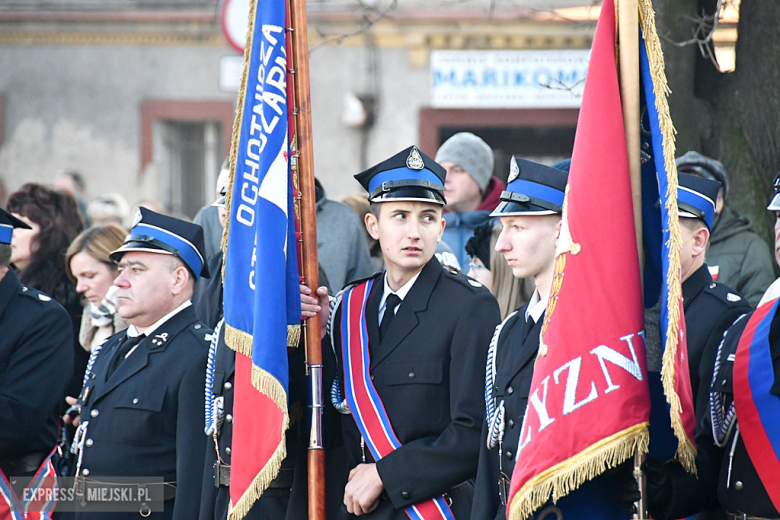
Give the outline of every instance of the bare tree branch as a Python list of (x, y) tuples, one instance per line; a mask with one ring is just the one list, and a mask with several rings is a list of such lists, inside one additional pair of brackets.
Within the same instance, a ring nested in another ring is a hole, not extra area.
[[(372, 26), (378, 22), (388, 14), (396, 9), (398, 4), (398, 0), (393, 0), (389, 6), (380, 12), (375, 8), (366, 6), (364, 3), (358, 0), (359, 5), (367, 10), (373, 11), (377, 15), (373, 18), (370, 18), (368, 13), (363, 14), (363, 18), (366, 23), (362, 26), (354, 31), (329, 38), (326, 39), (308, 50), (310, 55), (319, 48), (332, 43), (339, 44), (348, 38), (368, 31)], [(326, 35), (317, 27), (318, 34), (324, 37)]]
[(683, 17), (697, 25), (692, 30), (692, 38), (682, 42), (677, 42), (673, 40), (667, 35), (660, 35), (662, 39), (671, 45), (680, 48), (692, 45), (697, 45), (703, 57), (710, 60), (716, 68), (719, 68), (712, 43), (712, 39), (715, 32), (718, 28), (727, 6), (732, 3), (732, 0), (718, 0), (716, 10), (710, 15), (703, 12), (701, 15)]

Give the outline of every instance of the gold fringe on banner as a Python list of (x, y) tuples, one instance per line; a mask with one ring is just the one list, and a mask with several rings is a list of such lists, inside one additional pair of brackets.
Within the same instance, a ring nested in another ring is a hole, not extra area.
[(643, 422), (615, 434), (596, 443), (574, 456), (548, 469), (527, 482), (514, 496), (511, 503), (509, 520), (523, 520), (530, 517), (550, 499), (554, 502), (573, 491), (585, 482), (594, 478), (609, 468), (615, 467), (629, 459), (637, 452), (647, 453), (649, 443), (648, 422)]
[(294, 348), (298, 347), (300, 340), (302, 332), (302, 327), (299, 323), (298, 325), (287, 325), (287, 348)]
[(680, 262), (680, 254), (682, 242), (677, 211), (677, 172), (675, 160), (675, 131), (671, 118), (667, 98), (670, 91), (665, 74), (664, 59), (655, 24), (655, 14), (650, 0), (639, 0), (639, 20), (645, 41), (650, 71), (655, 93), (655, 104), (659, 119), (659, 126), (663, 137), (664, 157), (668, 186), (666, 206), (669, 216), (669, 267), (667, 275), (668, 295), (667, 303), (668, 317), (667, 338), (662, 363), (661, 377), (667, 401), (670, 406), (671, 423), (679, 442), (676, 457), (689, 473), (696, 474), (695, 460), (696, 456), (696, 449), (686, 434), (680, 415), (682, 411), (680, 399), (674, 388), (674, 363), (677, 355), (681, 316), (679, 303), (681, 299)]
[(251, 378), (252, 384), (258, 391), (272, 400), (283, 411), (283, 422), (281, 431), (280, 442), (273, 455), (255, 477), (252, 483), (234, 506), (231, 501), (228, 513), (228, 520), (240, 520), (244, 518), (278, 474), (283, 461), (286, 457), (285, 433), (289, 425), (289, 418), (287, 406), (287, 394), (279, 381), (269, 373), (253, 365)]
[[(237, 166), (238, 147), (240, 139), (242, 124), (242, 118), (244, 109), (253, 39), (253, 31), (255, 23), (256, 5), (256, 0), (249, 0), (249, 9), (248, 25), (244, 55), (244, 62), (241, 77), (236, 109), (236, 114), (233, 125), (230, 152), (230, 171), (228, 189), (226, 193), (225, 209), (228, 216), (231, 215), (231, 205), (234, 182)], [(227, 218), (223, 230), (221, 246), (224, 259), (227, 253), (230, 218)], [(224, 285), (225, 262), (223, 261), (222, 273), (223, 283)]]
[(224, 325), (225, 327), (225, 341), (228, 347), (237, 352), (251, 359), (252, 357), (252, 351), (253, 339), (252, 335), (233, 327), (226, 322)]

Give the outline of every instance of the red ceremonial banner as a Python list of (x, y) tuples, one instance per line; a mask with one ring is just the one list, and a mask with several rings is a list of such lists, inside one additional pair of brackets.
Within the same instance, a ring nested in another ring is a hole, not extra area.
[(650, 405), (645, 354), (642, 293), (634, 221), (627, 152), (616, 65), (616, 14), (612, 0), (605, 0), (596, 30), (579, 118), (556, 255), (555, 275), (543, 326), (542, 337), (512, 478), (507, 516), (512, 520), (524, 519), (550, 499), (557, 500), (593, 477), (633, 456), (637, 450), (647, 451)]

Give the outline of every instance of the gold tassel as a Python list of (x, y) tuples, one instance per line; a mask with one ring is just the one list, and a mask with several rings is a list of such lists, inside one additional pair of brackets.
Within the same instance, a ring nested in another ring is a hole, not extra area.
[(585, 482), (594, 478), (602, 473), (608, 468), (613, 468), (633, 457), (635, 453), (647, 453), (649, 443), (648, 422), (643, 422), (611, 436), (591, 446), (574, 456), (552, 467), (525, 483), (512, 499), (509, 520), (523, 520), (529, 517), (550, 499), (554, 502), (572, 492)]
[(255, 477), (252, 482), (234, 507), (231, 501), (228, 513), (228, 520), (242, 520), (249, 512), (255, 503), (269, 486), (272, 481), (276, 478), (283, 461), (286, 457), (285, 433), (289, 426), (289, 416), (287, 406), (287, 395), (283, 387), (275, 377), (253, 364), (252, 371), (252, 384), (260, 392), (271, 399), (283, 412), (283, 421), (279, 444), (273, 455)]
[(663, 138), (665, 167), (667, 172), (668, 186), (666, 208), (669, 214), (669, 269), (667, 275), (667, 283), (669, 288), (667, 301), (668, 315), (667, 340), (663, 357), (661, 377), (667, 401), (670, 406), (671, 423), (679, 442), (676, 457), (689, 473), (696, 474), (695, 460), (696, 456), (696, 449), (686, 434), (680, 415), (682, 411), (680, 399), (674, 389), (674, 363), (678, 350), (678, 341), (681, 319), (679, 302), (681, 298), (680, 265), (680, 254), (682, 242), (677, 211), (677, 172), (675, 160), (675, 131), (671, 118), (667, 98), (670, 91), (665, 74), (665, 68), (663, 55), (655, 24), (655, 14), (650, 0), (639, 0), (639, 18), (645, 41), (651, 76), (656, 96), (656, 108), (659, 118), (659, 125)]
[(245, 332), (233, 327), (226, 323), (225, 324), (225, 342), (229, 348), (251, 359), (252, 357), (252, 351), (253, 339), (251, 335)]
[(287, 348), (298, 348), (301, 336), (302, 328), (300, 324), (295, 325), (287, 325)]

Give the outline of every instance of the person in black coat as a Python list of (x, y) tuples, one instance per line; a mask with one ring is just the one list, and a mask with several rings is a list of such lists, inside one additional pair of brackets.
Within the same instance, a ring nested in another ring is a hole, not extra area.
[[(720, 182), (684, 173), (678, 173), (678, 213), (683, 244), (681, 254), (681, 274), (684, 310), (686, 325), (688, 361), (693, 397), (697, 397), (701, 379), (712, 367), (701, 364), (706, 344), (714, 342), (714, 349), (727, 328), (741, 315), (753, 309), (750, 303), (734, 290), (714, 281), (705, 262), (705, 256), (715, 213), (715, 202), (720, 186)], [(708, 396), (705, 391), (705, 400), (696, 403), (695, 409), (698, 420), (708, 408)]]
[(7, 477), (16, 476), (30, 476), (35, 474), (55, 448), (59, 429), (58, 416), (62, 396), (70, 380), (73, 363), (73, 331), (70, 319), (63, 307), (49, 296), (35, 289), (21, 284), (14, 271), (9, 268), (11, 253), (11, 238), (14, 227), (29, 228), (26, 224), (0, 208), (0, 415), (3, 419), (3, 425), (0, 429), (0, 472)]
[[(370, 361), (370, 381), (355, 370), (345, 369), (343, 348), (355, 353), (359, 345), (340, 334), (346, 297), (343, 291), (338, 295), (330, 324), (332, 343), (338, 361), (337, 386), (332, 393), (332, 401), (341, 413), (344, 443), (351, 472), (343, 492), (344, 516), (361, 515), (371, 519), (406, 519), (408, 507), (424, 507), (434, 500), (442, 507), (449, 507), (457, 519), (469, 519), (479, 450), (479, 435), (483, 421), (482, 390), (482, 365), (492, 331), (501, 318), (496, 300), (481, 283), (444, 269), (434, 257), (435, 245), (441, 238), (444, 225), (442, 217), (444, 169), (413, 147), (356, 176), (368, 192), (373, 211), (366, 216), (367, 230), (382, 246), (387, 271), (347, 286), (361, 288), (372, 284), (363, 308)], [(374, 388), (399, 445), (389, 452), (374, 451), (371, 431), (366, 439), (359, 430), (362, 415), (352, 407), (347, 378)], [(314, 304), (317, 300), (301, 298), (303, 303)]]
[[(777, 475), (761, 477), (756, 469), (756, 460), (766, 457), (778, 458), (776, 453), (749, 452), (744, 441), (746, 431), (741, 429), (754, 427), (745, 421), (742, 425), (733, 401), (736, 392), (746, 395), (748, 389), (735, 385), (734, 370), (738, 347), (744, 338), (748, 324), (754, 315), (770, 308), (777, 296), (776, 282), (768, 289), (757, 310), (740, 317), (721, 337), (711, 337), (702, 358), (702, 377), (697, 401), (708, 403), (708, 408), (703, 414), (696, 433), (697, 456), (696, 461), (697, 475), (690, 475), (675, 461), (664, 463), (649, 458), (646, 465), (648, 511), (659, 520), (682, 517), (721, 506), (726, 512), (726, 518), (780, 518), (779, 496), (770, 497), (766, 487), (776, 481)], [(761, 338), (763, 333), (765, 353), (770, 361), (762, 366), (766, 377), (771, 377), (774, 383), (769, 390), (769, 395), (752, 395), (752, 400), (765, 399), (777, 403), (780, 398), (780, 324), (780, 314), (768, 312), (763, 323), (769, 323), (768, 338), (765, 331), (756, 330), (754, 338)], [(775, 227), (775, 248), (780, 247), (780, 173), (775, 180), (775, 195), (767, 209), (778, 213)], [(770, 428), (766, 433), (777, 440), (777, 431)], [(751, 347), (751, 372), (753, 369), (753, 348)]]
[[(199, 321), (190, 302), (195, 277), (210, 275), (203, 258), (203, 233), (199, 226), (139, 208), (134, 227), (121, 248), (111, 254), (111, 258), (119, 263), (119, 274), (116, 280), (118, 313), (132, 324), (127, 331), (112, 336), (93, 354), (79, 401), (82, 407), (77, 442), (77, 479), (87, 487), (105, 477), (159, 477), (163, 479), (164, 512), (151, 512), (152, 518), (195, 519), (198, 515), (204, 460), (202, 428), (203, 385), (211, 330)], [(122, 514), (76, 512), (76, 518), (134, 518), (148, 514), (149, 510), (141, 504), (138, 511)]]
[(490, 374), (486, 383), (486, 419), (482, 430), (479, 461), (472, 518), (483, 520), (506, 519), (506, 505), (519, 437), (528, 400), (544, 315), (553, 277), (556, 242), (560, 230), (563, 199), (568, 176), (567, 172), (513, 157), (511, 161), (508, 187), (501, 197), (502, 202), (492, 215), (499, 217), (503, 228), (495, 246), (497, 252), (502, 253), (516, 278), (533, 277), (536, 288), (529, 302), (510, 315), (496, 328), (487, 358), (486, 373)]

